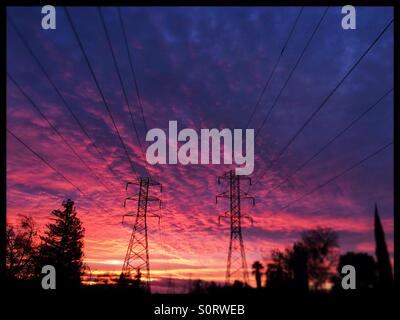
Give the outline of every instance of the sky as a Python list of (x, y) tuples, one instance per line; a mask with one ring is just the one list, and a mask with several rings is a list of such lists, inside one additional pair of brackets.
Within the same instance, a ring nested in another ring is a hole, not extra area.
[[(8, 8), (7, 12), (54, 83), (102, 155), (101, 159), (89, 138), (85, 135), (11, 25), (7, 22), (7, 71), (90, 168), (90, 172), (54, 131), (9, 78), (7, 82), (7, 125), (9, 129), (82, 191), (84, 195), (42, 162), (11, 135), (7, 133), (7, 223), (16, 223), (20, 215), (32, 215), (41, 231), (50, 220), (52, 210), (60, 208), (64, 198), (72, 198), (85, 229), (85, 261), (94, 273), (120, 272), (134, 221), (121, 224), (123, 214), (136, 210), (134, 204), (123, 207), (124, 198), (133, 194), (134, 188), (125, 191), (125, 183), (149, 174), (163, 185), (162, 195), (153, 187), (151, 193), (162, 198), (163, 208), (152, 207), (151, 211), (161, 215), (161, 223), (155, 218), (148, 218), (150, 261), (153, 280), (184, 279), (224, 280), (229, 239), (229, 225), (225, 220), (218, 226), (218, 216), (230, 208), (227, 201), (215, 202), (215, 195), (227, 189), (227, 185), (217, 185), (217, 177), (233, 167), (228, 165), (149, 165), (144, 157), (146, 129), (160, 128), (168, 132), (168, 121), (177, 120), (179, 129), (190, 128), (195, 130), (217, 128), (258, 129), (295, 65), (326, 7), (305, 7), (250, 123), (246, 125), (287, 39), (301, 8), (175, 7), (127, 7), (121, 9), (143, 109), (146, 126), (143, 121), (117, 10), (113, 7), (101, 8), (138, 134), (134, 132), (128, 108), (97, 8), (69, 8), (70, 14), (117, 127), (135, 167), (133, 171), (62, 7), (56, 7), (56, 30), (42, 30), (41, 25), (42, 16), (40, 7)], [(391, 257), (393, 253), (393, 147), (388, 148), (306, 197), (296, 200), (393, 140), (393, 94), (388, 95), (286, 183), (278, 187), (293, 171), (393, 87), (393, 25), (388, 29), (271, 168), (268, 161), (274, 159), (335, 87), (393, 17), (393, 8), (375, 7), (357, 7), (357, 29), (344, 31), (341, 26), (341, 7), (330, 7), (255, 141), (255, 167), (249, 194), (256, 198), (256, 206), (243, 203), (242, 212), (253, 216), (254, 226), (244, 221), (242, 229), (248, 266), (257, 260), (268, 261), (272, 249), (288, 247), (301, 236), (301, 232), (318, 226), (332, 228), (338, 232), (341, 252), (354, 251), (374, 253), (373, 222), (374, 203), (378, 205)]]

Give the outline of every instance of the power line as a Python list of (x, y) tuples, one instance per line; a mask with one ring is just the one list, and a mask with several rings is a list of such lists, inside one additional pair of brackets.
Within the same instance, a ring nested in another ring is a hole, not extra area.
[(119, 19), (123, 33), (123, 35), (125, 43), (126, 50), (128, 54), (129, 59), (128, 59), (134, 82), (135, 89), (139, 105), (141, 112), (143, 122), (145, 129), (146, 133), (148, 131), (146, 121), (145, 119), (143, 106), (138, 84), (135, 71), (133, 64), (133, 60), (132, 55), (129, 49), (128, 43), (125, 26), (122, 17), (120, 10), (120, 7), (117, 7), (117, 8)]
[(333, 89), (318, 107), (309, 117), (301, 127), (280, 152), (276, 160), (280, 157), (297, 137), (311, 121), (322, 108), (326, 103), (329, 99), (336, 91), (341, 85), (357, 66), (368, 53), (377, 42), (383, 35), (392, 23), (393, 18), (386, 26), (372, 43), (367, 49), (347, 72), (341, 80), (337, 84)]
[(82, 163), (88, 170), (96, 179), (98, 181), (109, 191), (112, 191), (99, 177), (91, 168), (82, 157), (78, 154), (74, 148), (58, 130), (51, 122), (36, 104), (22, 88), (11, 75), (7, 72), (7, 75), (9, 78), (13, 83), (19, 90), (23, 95), (31, 104), (34, 108), (41, 116), (53, 130), (62, 140), (74, 154)]
[[(78, 117), (72, 109), (54, 82), (51, 78), (42, 64), (39, 59), (33, 51), (26, 39), (16, 25), (12, 19), (8, 14), (7, 16), (8, 20), (19, 37), (22, 42), (41, 70), (50, 84), (56, 92), (58, 96), (73, 118), (85, 136), (87, 137), (99, 156), (101, 160), (103, 160), (107, 166), (109, 170), (114, 176), (116, 179), (117, 177), (115, 172), (107, 162), (107, 161), (101, 153), (96, 143), (91, 137), (81, 122)], [(115, 189), (115, 186), (111, 180), (109, 180), (112, 185)]]
[(297, 68), (300, 62), (303, 57), (305, 52), (309, 46), (316, 33), (325, 17), (328, 11), (329, 7), (327, 7), (323, 13), (318, 23), (314, 29), (307, 42), (296, 62), (289, 74), (284, 84), (276, 97), (273, 102), (271, 107), (264, 118), (262, 124), (261, 122), (261, 126), (257, 129), (255, 136), (255, 140), (256, 139), (272, 113), (276, 104), (287, 85), (292, 76), (294, 72)]
[[(132, 54), (130, 48), (129, 50), (128, 42), (125, 25), (123, 21), (122, 15), (121, 12), (120, 7), (117, 7), (117, 10), (120, 23), (124, 40), (126, 50), (128, 55), (128, 59), (132, 76), (134, 81), (134, 85), (141, 114), (144, 127), (146, 134), (148, 131), (148, 129), (144, 113), (144, 110), (141, 97), (136, 74), (134, 66)], [(150, 171), (146, 170), (149, 176), (150, 176)], [(156, 177), (157, 179), (157, 175), (155, 175)]]
[[(52, 165), (44, 158), (38, 153), (31, 148), (30, 148), (28, 144), (23, 141), (22, 139), (17, 136), (8, 128), (7, 127), (7, 132), (10, 134), (40, 160), (60, 176), (69, 184), (75, 188), (78, 192), (84, 196), (87, 196), (81, 189), (64, 175), (56, 168)], [(98, 204), (95, 205), (98, 205), (104, 212), (109, 213), (107, 209), (106, 209), (102, 206)]]
[(109, 34), (106, 26), (104, 16), (99, 6), (98, 9), (97, 7), (99, 13), (102, 26), (105, 33), (108, 46), (111, 52), (112, 57), (115, 68), (117, 72), (118, 78), (122, 88), (124, 98), (127, 105), (133, 129), (140, 147), (140, 148), (143, 153), (143, 147), (136, 127), (131, 108), (127, 95), (125, 88), (119, 68)]
[(310, 191), (304, 194), (295, 200), (284, 206), (282, 209), (286, 209), (291, 206), (295, 203), (299, 201), (317, 191), (325, 186), (330, 183), (344, 175), (350, 171), (361, 165), (361, 164), (375, 156), (390, 146), (393, 145), (393, 142), (390, 142), (380, 148), (371, 154), (344, 170), (338, 174), (329, 179), (323, 183), (319, 185)]
[(292, 27), (285, 42), (281, 51), (270, 74), (256, 103), (253, 108), (253, 110), (249, 118), (245, 127), (248, 128), (252, 120), (261, 101), (272, 78), (275, 73), (277, 67), (285, 51), (289, 41), (296, 27), (300, 17), (303, 11), (304, 7), (301, 7), (300, 11), (299, 11)]
[[(293, 74), (297, 68), (305, 53), (305, 52), (311, 43), (320, 26), (326, 15), (329, 9), (329, 6), (325, 8), (325, 9), (313, 31), (308, 39), (299, 56), (280, 90), (278, 94), (275, 98), (271, 106), (263, 120), (260, 127), (256, 131), (255, 140), (268, 120), (271, 114), (279, 99), (291, 78)], [(267, 169), (265, 169), (258, 180), (257, 177), (253, 186), (259, 183), (264, 174)], [(267, 156), (264, 157), (268, 161), (268, 165), (271, 166), (273, 165), (273, 161)], [(251, 186), (249, 185), (246, 194), (250, 191)]]
[(316, 108), (290, 140), (286, 144), (281, 150), (278, 154), (270, 163), (269, 167), (266, 168), (256, 183), (262, 178), (266, 171), (272, 167), (286, 151), (288, 148), (300, 134), (311, 121), (314, 118), (327, 102), (329, 99), (343, 83), (345, 80), (352, 72), (378, 41), (383, 35), (393, 22), (393, 18), (378, 35), (370, 45), (353, 65), (331, 91), (324, 99), (320, 105)]
[(352, 127), (367, 114), (372, 110), (386, 97), (392, 92), (393, 92), (393, 88), (392, 88), (384, 94), (372, 105), (365, 110), (359, 115), (350, 122), (346, 127), (341, 130), (324, 145), (315, 153), (305, 161), (299, 166), (282, 182), (276, 186), (272, 188), (273, 190), (277, 189), (292, 178), (295, 175), (310, 163), (314, 159), (331, 145), (335, 141), (340, 137)]
[(23, 145), (32, 153), (50, 168), (63, 178), (63, 179), (71, 185), (76, 189), (83, 195), (85, 195), (83, 191), (76, 185), (66, 177), (58, 170), (53, 166), (45, 159), (39, 154), (32, 149), (21, 139), (17, 136), (8, 128), (7, 127), (7, 132), (10, 134)]
[[(159, 186), (162, 192), (161, 184), (157, 182), (152, 182), (150, 177), (140, 178), (138, 182), (136, 182), (139, 186), (139, 195), (136, 197), (129, 197), (125, 200), (138, 200), (136, 218), (127, 250), (124, 262), (120, 280), (131, 275), (131, 271), (135, 271), (137, 275), (141, 275), (141, 269), (144, 269), (145, 286), (150, 293), (150, 268), (149, 257), (148, 234), (147, 222), (148, 201), (154, 201), (154, 198), (149, 196), (149, 192), (150, 186)], [(104, 16), (99, 6), (98, 11), (101, 19), (102, 25), (106, 35), (107, 42), (111, 52), (113, 60), (128, 108), (134, 130), (139, 144), (144, 156), (145, 156), (138, 132), (135, 124), (128, 99), (112, 45), (110, 37), (106, 26)], [(160, 203), (161, 208), (161, 200), (156, 198)], [(133, 214), (126, 214), (132, 216)]]
[(100, 86), (91, 64), (83, 45), (71, 18), (67, 8), (64, 7), (66, 14), (67, 19), (70, 25), (74, 35), (76, 39), (80, 49), (84, 57), (86, 63), (94, 80), (96, 86), (100, 94), (109, 116), (120, 141), (121, 145), (122, 145), (131, 167), (133, 173), (135, 173), (135, 167), (124, 142), (117, 127), (116, 123), (113, 117), (110, 109), (103, 93)]

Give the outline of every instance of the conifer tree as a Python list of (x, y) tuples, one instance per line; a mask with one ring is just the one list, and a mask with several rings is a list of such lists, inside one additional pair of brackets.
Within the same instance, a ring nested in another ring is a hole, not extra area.
[(375, 236), (376, 249), (375, 250), (377, 262), (378, 272), (378, 277), (379, 285), (383, 287), (387, 287), (391, 285), (393, 280), (392, 272), (389, 255), (385, 239), (385, 235), (380, 219), (377, 206), (375, 203), (375, 222), (374, 226)]
[(42, 238), (42, 243), (39, 250), (40, 268), (44, 265), (53, 265), (56, 270), (57, 288), (62, 287), (66, 288), (77, 287), (81, 284), (81, 277), (83, 269), (83, 245), (84, 229), (75, 209), (73, 200), (69, 199), (62, 203), (64, 210), (55, 210), (51, 213), (54, 217), (54, 222), (47, 225), (47, 230)]

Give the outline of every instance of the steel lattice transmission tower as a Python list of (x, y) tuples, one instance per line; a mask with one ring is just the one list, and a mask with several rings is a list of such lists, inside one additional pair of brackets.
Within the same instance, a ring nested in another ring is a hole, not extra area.
[(125, 208), (128, 200), (137, 201), (137, 208), (136, 212), (132, 212), (123, 216), (133, 216), (135, 219), (131, 236), (127, 250), (123, 266), (120, 279), (127, 279), (132, 280), (132, 276), (139, 283), (144, 284), (146, 290), (150, 292), (150, 270), (149, 257), (147, 219), (149, 217), (157, 217), (160, 223), (160, 215), (150, 213), (148, 206), (149, 202), (158, 202), (161, 209), (161, 200), (157, 197), (149, 195), (150, 189), (155, 186), (159, 187), (162, 193), (162, 188), (161, 184), (147, 177), (141, 177), (135, 182), (128, 182), (126, 185), (126, 191), (128, 191), (128, 185), (137, 185), (139, 188), (138, 193), (125, 199), (124, 204)]
[(254, 206), (255, 202), (255, 198), (247, 195), (247, 193), (241, 193), (240, 186), (240, 181), (245, 180), (251, 185), (251, 179), (248, 177), (236, 175), (233, 170), (232, 170), (217, 178), (220, 185), (222, 180), (228, 181), (229, 189), (221, 193), (216, 196), (216, 203), (218, 202), (218, 198), (228, 198), (230, 201), (230, 210), (219, 216), (218, 223), (220, 223), (221, 218), (230, 218), (230, 238), (227, 262), (226, 277), (226, 285), (230, 284), (232, 279), (242, 279), (243, 283), (248, 284), (248, 277), (246, 257), (242, 233), (241, 229), (242, 225), (242, 220), (245, 218), (249, 219), (253, 225), (253, 220), (249, 215), (241, 213), (241, 200), (247, 199), (251, 199)]

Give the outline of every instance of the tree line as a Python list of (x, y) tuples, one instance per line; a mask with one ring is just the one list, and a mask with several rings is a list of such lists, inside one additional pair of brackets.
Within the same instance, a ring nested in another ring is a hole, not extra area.
[[(342, 268), (347, 265), (353, 266), (356, 271), (356, 286), (357, 290), (374, 289), (387, 289), (393, 285), (393, 276), (383, 228), (380, 219), (377, 206), (375, 206), (374, 232), (375, 238), (375, 257), (367, 253), (361, 252), (349, 252), (339, 255), (338, 233), (329, 228), (318, 228), (302, 232), (300, 240), (283, 250), (272, 250), (270, 261), (266, 265), (266, 270), (263, 275), (264, 267), (261, 262), (255, 261), (252, 266), (252, 272), (255, 277), (257, 289), (265, 288), (277, 290), (291, 290), (305, 292), (312, 290), (330, 289), (334, 291), (342, 289), (341, 281), (343, 276)], [(265, 287), (262, 283), (262, 276), (266, 276)]]
[(74, 203), (70, 198), (62, 202), (63, 210), (53, 210), (51, 214), (51, 222), (46, 225), (46, 229), (43, 235), (39, 235), (34, 221), (32, 217), (22, 216), (17, 226), (8, 224), (6, 230), (6, 278), (8, 283), (16, 285), (20, 283), (38, 285), (43, 275), (42, 270), (43, 266), (47, 265), (51, 265), (55, 267), (57, 288), (78, 288), (81, 284), (81, 279), (84, 270), (83, 255), (84, 257), (83, 248), (84, 229), (75, 209)]
[[(264, 265), (259, 261), (255, 261), (252, 265), (252, 270), (258, 290), (274, 290), (300, 292), (316, 291), (329, 289), (333, 291), (341, 289), (342, 269), (344, 265), (352, 265), (356, 271), (356, 288), (360, 290), (379, 288), (387, 288), (392, 286), (393, 280), (391, 265), (384, 234), (377, 207), (375, 207), (375, 221), (374, 225), (375, 243), (375, 257), (367, 253), (359, 252), (350, 252), (340, 255), (339, 250), (338, 233), (329, 228), (318, 228), (304, 231), (299, 240), (283, 250), (272, 250), (269, 260)], [(84, 230), (74, 205), (74, 201), (68, 199), (62, 202), (63, 209), (51, 211), (51, 222), (47, 224), (44, 232), (39, 236), (34, 220), (27, 216), (21, 216), (19, 223), (15, 225), (8, 224), (6, 232), (6, 277), (8, 282), (16, 285), (29, 283), (36, 286), (40, 286), (39, 281), (43, 278), (42, 267), (46, 265), (53, 265), (56, 270), (57, 288), (79, 288), (82, 284), (82, 277), (86, 268), (83, 262)], [(201, 281), (194, 281), (188, 292), (205, 292), (218, 290), (220, 286), (214, 283), (208, 285)], [(120, 278), (118, 282), (120, 286), (125, 285), (140, 288), (141, 277), (140, 273), (131, 279)], [(236, 281), (232, 288), (246, 288), (245, 284)]]

